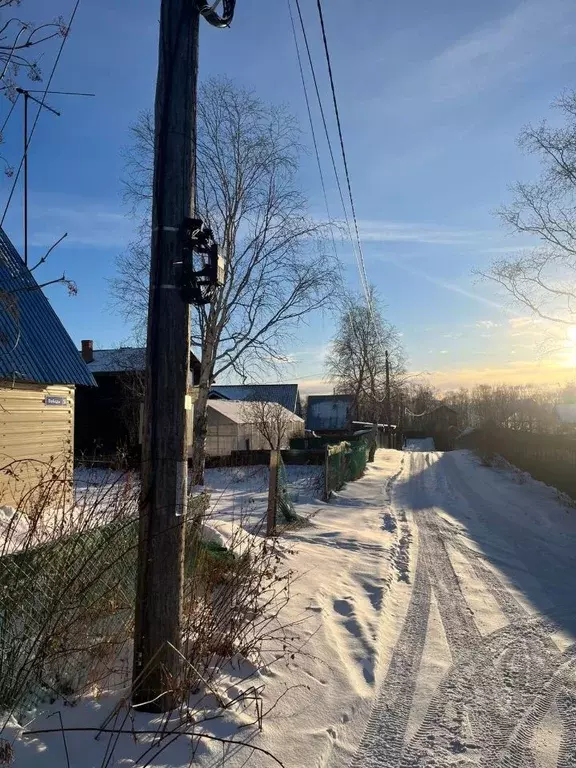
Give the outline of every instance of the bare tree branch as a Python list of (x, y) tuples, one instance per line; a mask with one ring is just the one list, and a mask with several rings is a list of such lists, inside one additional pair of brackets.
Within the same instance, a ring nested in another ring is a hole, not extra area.
[[(309, 313), (331, 307), (339, 285), (339, 267), (328, 247), (328, 227), (307, 215), (307, 202), (296, 184), (300, 152), (299, 132), (293, 117), (284, 109), (265, 104), (250, 91), (240, 88), (227, 79), (213, 79), (201, 86), (198, 109), (197, 176), (197, 211), (213, 230), (225, 261), (225, 283), (210, 306), (198, 309), (191, 342), (201, 348), (200, 394), (195, 407), (195, 481), (200, 482), (203, 473), (207, 394), (215, 377), (233, 372), (243, 378), (268, 371), (283, 354)], [(149, 262), (148, 234), (144, 228), (141, 240), (118, 259), (118, 275), (111, 285), (113, 296), (141, 334), (147, 309), (147, 285), (143, 288)], [(124, 185), (126, 202), (148, 217), (151, 188), (154, 135), (151, 114), (142, 113), (132, 131), (132, 145), (126, 152), (127, 179)]]
[(477, 271), (478, 275), (497, 284), (517, 303), (525, 307), (536, 316), (552, 323), (569, 326), (576, 323), (576, 98), (576, 92), (566, 92), (553, 104), (564, 116), (564, 125), (556, 128), (544, 121), (538, 125), (526, 127), (519, 138), (519, 145), (527, 152), (540, 158), (542, 169), (539, 179), (533, 183), (517, 182), (512, 188), (514, 200), (497, 213), (513, 232), (537, 237), (542, 245), (496, 260), (488, 270)]

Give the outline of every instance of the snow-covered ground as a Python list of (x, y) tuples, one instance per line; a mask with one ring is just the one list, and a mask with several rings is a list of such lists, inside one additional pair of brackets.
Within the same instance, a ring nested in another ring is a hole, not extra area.
[(426, 438), (408, 438), (405, 443), (404, 450), (413, 452), (415, 451), (419, 452), (426, 451), (434, 451), (435, 449), (434, 440), (431, 436)]
[[(327, 504), (317, 500), (319, 468), (286, 467), (292, 494), (299, 494), (297, 513), (312, 515), (309, 524), (282, 535), (285, 564), (295, 571), (291, 600), (281, 620), (293, 626), (294, 643), (302, 649), (294, 658), (274, 663), (274, 655), (269, 656), (270, 668), (253, 672), (252, 680), (239, 682), (251, 669), (247, 663), (225, 670), (217, 693), (228, 697), (242, 688), (265, 684), (264, 710), (274, 707), (265, 720), (262, 735), (255, 727), (238, 730), (238, 726), (254, 719), (254, 711), (231, 711), (210, 724), (209, 733), (218, 737), (247, 740), (273, 753), (287, 766), (312, 766), (325, 759), (344, 767), (353, 755), (370, 710), (382, 667), (382, 649), (389, 645), (395, 622), (381, 622), (382, 602), (387, 595), (389, 616), (395, 616), (394, 598), (390, 594), (400, 582), (401, 564), (394, 559), (398, 533), (385, 524), (386, 481), (396, 471), (398, 453), (383, 450), (361, 480), (349, 484)], [(213, 513), (210, 524), (226, 535), (233, 523), (258, 522), (265, 513), (268, 476), (266, 468), (251, 467), (234, 470), (209, 470), (205, 479), (212, 490)], [(118, 699), (102, 697), (83, 701), (77, 707), (57, 707), (29, 725), (28, 730), (60, 727), (50, 712), (59, 711), (66, 727), (100, 727)], [(17, 767), (52, 768), (66, 765), (62, 733), (50, 735), (43, 734), (16, 741)], [(203, 766), (220, 766), (225, 753), (227, 766), (270, 766), (276, 764), (268, 755), (208, 741), (202, 744), (195, 759)], [(112, 735), (104, 733), (97, 742), (93, 733), (68, 732), (66, 738), (71, 768), (100, 766)], [(113, 765), (145, 765), (139, 760), (153, 736), (141, 736), (137, 745), (129, 734), (118, 738)], [(149, 765), (187, 768), (191, 756), (189, 739), (183, 736)], [(135, 727), (139, 730), (157, 730), (158, 719), (136, 714)], [(131, 728), (133, 724), (122, 715), (112, 721), (115, 727)], [(20, 730), (13, 723), (4, 733), (15, 737)]]
[[(284, 563), (299, 573), (283, 620), (292, 624), (301, 653), (253, 674), (251, 681), (239, 681), (251, 668), (245, 663), (225, 670), (217, 692), (229, 696), (249, 685), (264, 685), (264, 710), (272, 707), (261, 732), (248, 724), (253, 712), (230, 709), (221, 718), (203, 726), (216, 738), (247, 741), (275, 756), (287, 768), (431, 768), (437, 766), (568, 768), (576, 763), (576, 510), (553, 490), (512, 469), (487, 467), (469, 452), (381, 451), (362, 479), (348, 485), (328, 503), (316, 501), (308, 478), (291, 478), (302, 486), (302, 508), (313, 513), (309, 525), (284, 533)], [(16, 766), (47, 768), (66, 765), (65, 745), (71, 768), (104, 766), (107, 746), (115, 744), (114, 758), (107, 765), (187, 767), (191, 760), (189, 737), (165, 741), (141, 758), (153, 737), (104, 734), (96, 741), (93, 733), (68, 732), (64, 741), (58, 719), (44, 716), (28, 727), (58, 731), (15, 740)], [(229, 471), (213, 471), (207, 478), (214, 491), (215, 524), (224, 534), (247, 508), (254, 523), (263, 514), (267, 472), (248, 467), (235, 476)], [(203, 768), (251, 766), (261, 768), (277, 764), (270, 755), (235, 745), (205, 740), (194, 760)], [(102, 698), (58, 709), (65, 728), (101, 726), (115, 701)], [(138, 731), (157, 729), (159, 720), (140, 714), (133, 723)], [(133, 727), (123, 711), (113, 726)], [(3, 735), (18, 736), (17, 726), (10, 726)]]

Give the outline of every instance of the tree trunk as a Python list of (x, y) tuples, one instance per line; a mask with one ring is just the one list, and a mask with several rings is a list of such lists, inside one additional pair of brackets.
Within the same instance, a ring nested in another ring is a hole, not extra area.
[(211, 339), (212, 335), (208, 327), (202, 353), (198, 398), (194, 406), (193, 445), (191, 468), (193, 485), (204, 485), (205, 455), (205, 447), (207, 431), (207, 412), (208, 396), (213, 382), (214, 358), (214, 345)]
[(191, 463), (192, 481), (192, 485), (204, 485), (205, 453), (205, 444), (207, 432), (207, 407), (210, 385), (201, 381), (199, 389), (198, 398), (194, 405), (194, 421), (192, 446), (193, 446)]

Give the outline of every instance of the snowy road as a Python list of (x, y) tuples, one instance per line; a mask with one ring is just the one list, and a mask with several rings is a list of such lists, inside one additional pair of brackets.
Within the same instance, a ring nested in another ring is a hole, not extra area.
[(576, 582), (576, 510), (567, 510), (536, 483), (482, 466), (477, 459), (464, 452), (445, 453), (405, 453), (400, 470), (386, 487), (388, 516), (394, 518), (405, 544), (404, 559), (409, 562), (405, 617), (363, 738), (352, 767), (407, 768), (418, 766), (482, 766), (486, 768), (566, 768), (576, 765), (576, 613), (574, 597)]

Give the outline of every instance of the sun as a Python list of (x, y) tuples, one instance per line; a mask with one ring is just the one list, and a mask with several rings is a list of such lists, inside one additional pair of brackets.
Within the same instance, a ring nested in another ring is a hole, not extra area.
[(576, 326), (570, 326), (567, 330), (567, 338), (576, 345)]

